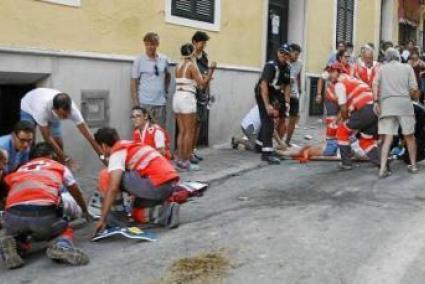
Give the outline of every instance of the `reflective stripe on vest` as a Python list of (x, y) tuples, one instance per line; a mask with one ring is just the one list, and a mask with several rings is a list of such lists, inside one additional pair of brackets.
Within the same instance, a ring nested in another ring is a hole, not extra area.
[(335, 89), (334, 86), (335, 86), (334, 84), (330, 84), (326, 90), (326, 100), (333, 103), (337, 103), (337, 97), (335, 93)]
[(44, 182), (31, 179), (24, 179), (26, 180), (16, 182), (10, 189), (7, 197), (6, 204), (6, 208), (21, 204), (53, 204), (58, 205), (60, 200), (59, 194), (60, 188), (48, 185)]
[(132, 170), (144, 170), (149, 164), (152, 160), (156, 158), (161, 156), (157, 151), (152, 148), (144, 147), (140, 147), (134, 154), (129, 157), (128, 158), (128, 162), (126, 162), (126, 165), (127, 169)]
[(347, 103), (348, 110), (351, 112), (357, 110), (359, 110), (364, 107), (364, 106), (373, 102), (373, 96), (371, 88), (366, 84), (360, 80), (353, 77), (347, 76), (343, 76), (341, 81), (344, 85), (346, 89)]

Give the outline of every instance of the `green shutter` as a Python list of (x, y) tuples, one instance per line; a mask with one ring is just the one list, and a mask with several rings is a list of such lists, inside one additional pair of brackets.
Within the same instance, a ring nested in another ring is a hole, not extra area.
[(211, 23), (214, 23), (215, 7), (215, 0), (172, 0), (172, 6), (171, 13), (172, 15), (194, 20)]

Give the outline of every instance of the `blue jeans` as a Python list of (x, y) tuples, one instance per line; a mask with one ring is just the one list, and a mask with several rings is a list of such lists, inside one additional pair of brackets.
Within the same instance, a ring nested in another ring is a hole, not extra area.
[[(61, 131), (61, 124), (60, 120), (56, 120), (52, 121), (49, 121), (48, 124), (49, 129), (52, 136), (58, 138), (62, 138)], [(28, 113), (22, 110), (21, 109), (20, 115), (20, 119), (23, 120), (32, 122), (35, 125), (37, 125), (37, 123), (31, 114)]]

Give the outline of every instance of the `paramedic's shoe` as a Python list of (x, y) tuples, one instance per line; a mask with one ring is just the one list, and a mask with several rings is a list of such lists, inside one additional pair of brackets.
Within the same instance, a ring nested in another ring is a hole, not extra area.
[(81, 249), (75, 248), (69, 240), (60, 239), (51, 245), (50, 245), (46, 253), (48, 258), (56, 262), (67, 263), (73, 265), (85, 265), (89, 263), (89, 258)]
[(339, 163), (338, 166), (339, 169), (343, 171), (349, 171), (353, 169), (353, 166), (352, 165), (348, 165), (343, 163)]
[(409, 173), (414, 174), (418, 173), (419, 170), (418, 169), (416, 165), (408, 165), (408, 166), (407, 168)]
[(18, 254), (16, 242), (14, 238), (10, 236), (7, 236), (0, 239), (0, 256), (5, 263), (6, 267), (9, 269), (13, 269), (21, 267), (25, 264), (22, 258)]
[(273, 165), (279, 165), (280, 163), (280, 159), (275, 156), (271, 154), (265, 155), (263, 154), (261, 158), (262, 160), (267, 162), (268, 164)]

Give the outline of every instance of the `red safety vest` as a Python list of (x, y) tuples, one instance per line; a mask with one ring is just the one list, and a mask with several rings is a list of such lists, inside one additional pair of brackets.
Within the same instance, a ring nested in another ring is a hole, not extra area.
[(326, 98), (325, 96), (326, 101), (337, 104), (338, 100), (337, 101), (337, 97), (335, 93), (335, 85), (333, 84), (329, 84), (326, 90)]
[(358, 79), (351, 76), (346, 75), (342, 74), (344, 75), (340, 75), (339, 82), (343, 84), (346, 89), (347, 103), (347, 107), (350, 112), (357, 111), (361, 109), (365, 106), (373, 103), (373, 96), (372, 89), (366, 84), (362, 81)]
[(153, 148), (150, 146), (137, 143), (130, 141), (120, 140), (112, 147), (112, 153), (125, 149), (127, 153), (125, 164), (127, 170), (135, 170), (139, 172), (141, 176), (148, 177), (154, 186), (158, 186), (173, 180), (178, 180), (179, 177), (176, 171), (170, 162)]
[(41, 158), (30, 161), (22, 166), (15, 172), (6, 176), (5, 181), (9, 188), (8, 195), (6, 201), (6, 209), (16, 205), (40, 205), (44, 206), (55, 205), (59, 205), (60, 201), (60, 190), (63, 184), (65, 168), (62, 164), (47, 158)]
[(136, 143), (141, 143), (141, 144), (150, 146), (158, 150), (155, 139), (156, 132), (159, 131), (163, 133), (165, 138), (165, 156), (168, 160), (172, 160), (172, 156), (170, 148), (170, 142), (168, 134), (159, 125), (155, 124), (149, 125), (151, 124), (147, 123), (144, 128), (143, 130), (137, 129), (134, 130), (133, 135), (133, 141)]
[(366, 68), (368, 67), (364, 64), (356, 64), (355, 69), (354, 76), (362, 81), (371, 87), (373, 82), (380, 67), (380, 65), (376, 62), (374, 62), (372, 67), (370, 68)]

